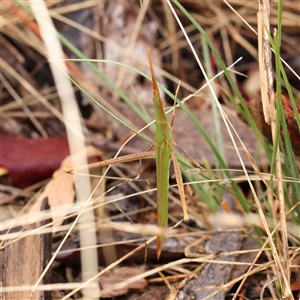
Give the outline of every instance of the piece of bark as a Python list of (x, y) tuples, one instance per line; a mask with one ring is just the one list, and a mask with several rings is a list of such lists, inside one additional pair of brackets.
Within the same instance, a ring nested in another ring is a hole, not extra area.
[[(29, 235), (9, 245), (2, 250), (0, 254), (1, 271), (0, 278), (3, 287), (15, 287), (14, 292), (7, 292), (2, 295), (3, 299), (7, 300), (24, 299), (29, 299), (30, 295), (30, 291), (22, 291), (17, 289), (20, 287), (30, 285), (34, 285), (45, 268), (51, 257), (52, 253), (52, 234), (50, 233), (39, 235)], [(51, 291), (35, 291), (32, 295), (31, 299), (36, 299), (51, 300)], [(49, 270), (45, 275), (40, 283), (41, 285), (50, 283), (51, 271)], [(39, 224), (28, 226), (27, 229), (35, 229), (51, 222), (49, 219), (43, 221)], [(49, 209), (48, 200), (46, 197), (41, 206), (41, 210)]]
[[(186, 294), (195, 296), (195, 299), (202, 300), (206, 297), (211, 300), (219, 300), (224, 299), (228, 291), (227, 289), (223, 290), (211, 297), (208, 297), (209, 295), (218, 290), (218, 288), (227, 283), (232, 279), (232, 273), (235, 266), (234, 264), (230, 265), (226, 264), (212, 263), (208, 263), (204, 268), (200, 275), (197, 279), (191, 281), (185, 286), (184, 290)], [(228, 252), (241, 250), (243, 245), (244, 237), (240, 234), (232, 235), (224, 234), (211, 237), (210, 243), (212, 247), (211, 251), (224, 252)], [(238, 255), (231, 255), (229, 256), (224, 256), (214, 259), (220, 261), (233, 262), (238, 261)], [(202, 288), (207, 288), (211, 286), (217, 286), (217, 288), (205, 289), (202, 290)]]
[[(232, 264), (208, 263), (196, 279), (192, 280), (186, 284), (183, 290), (187, 297), (194, 297), (195, 300), (202, 300), (206, 299), (213, 300), (223, 300), (230, 289), (222, 289), (221, 287), (246, 272), (248, 265), (237, 265), (233, 262), (243, 262), (247, 263), (252, 262), (256, 255), (256, 252), (250, 252), (245, 255), (233, 254), (215, 258), (214, 260), (219, 261), (232, 262)], [(227, 233), (222, 233), (212, 236), (207, 242), (205, 247), (208, 254), (218, 254), (258, 248), (257, 244), (243, 233), (243, 232), (237, 229), (235, 233), (231, 232)], [(234, 199), (226, 193), (226, 203), (229, 207), (232, 213), (238, 213), (238, 211), (235, 207)], [(217, 228), (214, 226), (214, 230), (226, 229), (224, 228)], [(211, 296), (210, 295), (219, 290), (219, 292)]]

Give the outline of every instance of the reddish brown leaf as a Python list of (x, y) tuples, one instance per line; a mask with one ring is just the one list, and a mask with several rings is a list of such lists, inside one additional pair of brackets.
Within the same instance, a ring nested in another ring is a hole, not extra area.
[[(298, 156), (300, 156), (300, 138), (298, 125), (296, 120), (295, 113), (292, 107), (290, 100), (283, 95), (281, 95), (282, 101), (283, 109), (292, 146), (294, 153)], [(249, 101), (245, 101), (258, 127), (264, 135), (269, 141), (272, 141), (271, 128), (264, 120), (262, 104), (261, 100), (255, 97)], [(296, 113), (300, 114), (300, 109), (298, 106), (298, 110)], [(281, 136), (283, 137), (283, 132), (281, 132)], [(276, 99), (276, 95), (274, 95), (274, 99)]]
[(35, 139), (19, 138), (2, 135), (0, 133), (1, 154), (0, 165), (8, 169), (10, 176), (17, 187), (24, 188), (38, 182), (51, 177), (54, 171), (59, 168), (62, 161), (69, 153), (68, 143), (66, 139), (61, 139), (53, 137), (49, 138), (39, 138)]

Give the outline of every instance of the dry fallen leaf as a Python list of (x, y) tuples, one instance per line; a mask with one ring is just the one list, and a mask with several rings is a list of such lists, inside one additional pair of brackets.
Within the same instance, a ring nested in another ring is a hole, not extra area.
[[(295, 113), (292, 106), (290, 99), (283, 95), (281, 95), (284, 116), (285, 116), (287, 127), (291, 142), (293, 150), (295, 155), (300, 156), (300, 138), (298, 125), (296, 119)], [(262, 103), (260, 98), (255, 97), (250, 100), (245, 102), (249, 108), (250, 112), (258, 127), (263, 134), (270, 142), (272, 141), (271, 126), (267, 124), (264, 120)], [(300, 114), (300, 108), (298, 105), (296, 113)], [(282, 139), (283, 137), (283, 131), (280, 132)], [(274, 99), (276, 102), (276, 96), (274, 93)], [(242, 119), (243, 119), (240, 114), (237, 115)]]
[[(50, 181), (47, 185), (45, 189), (39, 196), (37, 200), (29, 212), (30, 213), (38, 212), (40, 207), (41, 203), (45, 197), (49, 197), (49, 203), (52, 214), (52, 218), (54, 222), (53, 231), (55, 232), (57, 228), (61, 225), (63, 221), (61, 219), (67, 215), (69, 210), (73, 204), (75, 193), (73, 185), (74, 183), (74, 176), (70, 174), (64, 173), (64, 168), (70, 167), (72, 165), (71, 160), (71, 155), (65, 158), (60, 167), (57, 171), (55, 171)], [(101, 156), (103, 153), (99, 150), (92, 146), (86, 146), (86, 153), (87, 157)], [(59, 222), (56, 221), (60, 220)]]
[(143, 273), (143, 271), (137, 268), (129, 267), (120, 267), (122, 268), (114, 269), (112, 272), (108, 272), (99, 278), (99, 282), (102, 289), (107, 290), (100, 294), (104, 298), (110, 298), (120, 296), (127, 294), (129, 290), (143, 290), (147, 285), (147, 281), (143, 278), (136, 281), (121, 289), (114, 290), (114, 284), (122, 282), (132, 277)]
[(42, 138), (30, 139), (22, 137), (13, 137), (0, 134), (1, 151), (0, 163), (1, 167), (5, 167), (9, 172), (9, 174), (15, 185), (20, 188), (24, 188), (41, 181), (50, 178), (54, 171), (58, 168), (62, 161), (69, 153), (69, 149), (67, 140), (53, 137), (49, 138)]

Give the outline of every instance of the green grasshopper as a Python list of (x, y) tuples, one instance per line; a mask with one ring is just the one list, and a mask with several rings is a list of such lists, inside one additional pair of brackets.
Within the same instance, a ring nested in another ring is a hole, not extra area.
[[(166, 114), (163, 108), (163, 102), (160, 95), (153, 69), (150, 52), (148, 48), (148, 57), (152, 79), (153, 93), (153, 103), (155, 108), (156, 118), (155, 148), (156, 166), (157, 192), (157, 225), (163, 227), (168, 227), (168, 201), (169, 179), (169, 173), (170, 159), (172, 160), (176, 179), (182, 203), (185, 221), (189, 219), (186, 206), (183, 184), (181, 173), (178, 161), (174, 153), (174, 142)], [(165, 238), (165, 236), (157, 236), (156, 249), (157, 258), (159, 258)]]
[[(173, 139), (171, 131), (166, 114), (163, 107), (163, 102), (160, 95), (151, 60), (150, 48), (148, 51), (148, 56), (152, 80), (153, 92), (153, 103), (155, 108), (156, 122), (156, 126), (155, 141), (154, 145), (155, 151), (151, 151), (138, 153), (115, 158), (92, 164), (88, 167), (102, 167), (114, 164), (138, 160), (152, 157), (156, 157), (157, 199), (157, 225), (160, 227), (168, 227), (168, 203), (169, 181), (169, 173), (170, 159), (172, 160), (176, 179), (181, 200), (183, 209), (184, 218), (185, 222), (189, 219), (187, 209), (184, 192), (183, 182), (181, 172), (178, 161), (174, 153), (174, 149), (175, 143)], [(157, 259), (159, 259), (165, 238), (165, 235), (158, 235), (156, 242), (156, 251)], [(65, 169), (65, 172), (72, 172), (72, 170), (79, 170), (80, 166), (73, 169)]]

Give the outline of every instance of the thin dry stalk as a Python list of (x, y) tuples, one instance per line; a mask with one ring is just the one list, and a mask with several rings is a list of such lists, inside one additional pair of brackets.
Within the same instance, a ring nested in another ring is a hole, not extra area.
[[(62, 61), (55, 63), (50, 60), (50, 65), (58, 93), (60, 97), (64, 114), (64, 119), (66, 127), (71, 154), (78, 154), (72, 158), (73, 165), (83, 164), (87, 164), (87, 159), (86, 154), (83, 150), (85, 147), (83, 134), (78, 110), (72, 87), (70, 82), (64, 73), (67, 73), (67, 69), (66, 64)], [(48, 55), (52, 59), (64, 59), (61, 45), (56, 34), (54, 26), (44, 2), (37, 3), (31, 0), (31, 6), (35, 14)], [(85, 223), (89, 222), (95, 217), (91, 210), (89, 213), (85, 212), (79, 220), (80, 212), (77, 218), (79, 221), (81, 246), (87, 246), (96, 245), (95, 225), (88, 229), (84, 228)], [(82, 271), (82, 277), (85, 282), (87, 280), (97, 272), (97, 251), (91, 248), (81, 251)], [(75, 185), (77, 201), (85, 202), (85, 206), (89, 206), (89, 199), (91, 192), (90, 187), (89, 178), (75, 176)], [(99, 293), (99, 287), (96, 283), (83, 290), (83, 294), (90, 299), (94, 299)], [(48, 269), (47, 267), (41, 277), (43, 276)], [(83, 155), (77, 155), (83, 151)], [(54, 255), (51, 261), (56, 257)]]
[(65, 122), (63, 116), (54, 106), (50, 104), (44, 96), (43, 96), (28, 82), (14, 69), (6, 62), (1, 58), (0, 59), (0, 63), (3, 68), (3, 69), (8, 74), (17, 80), (26, 90), (43, 104), (46, 108), (52, 112), (54, 116), (56, 116), (61, 122)]
[[(264, 116), (266, 123), (271, 125), (273, 142), (276, 138), (276, 112), (274, 99), (273, 80), (272, 64), (270, 43), (268, 33), (269, 35), (270, 29), (269, 19), (270, 13), (269, 2), (265, 0), (259, 2), (258, 21), (259, 60), (259, 64), (261, 80), (261, 92)], [(272, 253), (277, 267), (277, 276), (282, 288), (284, 298), (289, 300), (292, 296), (289, 282), (290, 278), (288, 247), (288, 239), (286, 223), (286, 216), (282, 175), (281, 160), (279, 145), (273, 150), (276, 151), (276, 173), (278, 181), (278, 192), (280, 215), (280, 226), (282, 249), (282, 257), (279, 257), (275, 245), (271, 242)], [(269, 228), (267, 232), (269, 234)]]
[[(36, 118), (36, 117), (32, 111), (26, 106), (24, 104), (23, 108), (24, 112), (26, 115), (32, 122), (36, 127), (43, 137), (47, 137), (48, 135), (40, 123)], [(16, 102), (21, 106), (25, 103), (24, 102), (23, 100), (18, 94), (1, 72), (0, 74), (1, 78), (1, 81), (3, 84), (13, 97)]]

